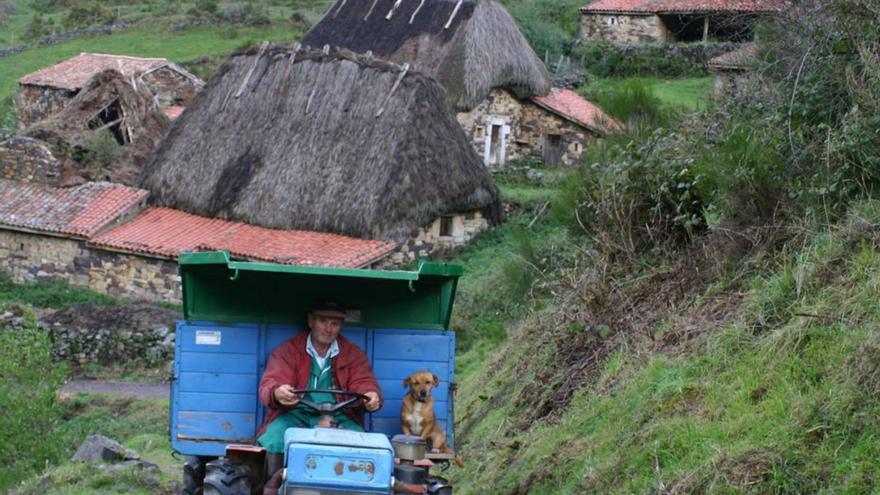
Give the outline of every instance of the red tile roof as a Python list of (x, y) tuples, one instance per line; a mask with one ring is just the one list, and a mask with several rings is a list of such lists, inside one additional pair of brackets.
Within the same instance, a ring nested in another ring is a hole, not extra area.
[(171, 120), (175, 119), (181, 115), (185, 109), (185, 107), (172, 105), (164, 109), (163, 112), (166, 117)]
[(127, 76), (142, 73), (146, 71), (170, 63), (165, 58), (142, 58), (127, 56), (89, 53), (81, 53), (80, 55), (21, 77), (17, 82), (24, 84), (52, 87), (74, 91), (80, 88), (94, 75), (106, 69), (115, 69)]
[(237, 257), (288, 264), (350, 268), (359, 268), (383, 257), (393, 251), (396, 246), (394, 242), (365, 240), (331, 234), (303, 231), (290, 231), (276, 230), (223, 220), (198, 216), (164, 207), (151, 207), (126, 224), (111, 229), (94, 239), (91, 244), (96, 246), (171, 257), (185, 251), (225, 250)]
[(585, 99), (573, 91), (561, 88), (553, 88), (547, 96), (531, 98), (537, 105), (581, 126), (605, 134), (623, 131), (623, 125), (605, 112), (595, 104)]
[(787, 4), (786, 0), (598, 0), (581, 8), (581, 12), (592, 13), (614, 12), (635, 13), (690, 13), (713, 12), (734, 12), (749, 13), (774, 12), (783, 10)]
[(148, 196), (148, 191), (115, 184), (93, 182), (70, 188), (56, 188), (30, 183), (0, 179), (0, 226), (4, 225), (38, 231), (59, 233), (87, 239), (92, 237), (127, 213), (142, 207)]

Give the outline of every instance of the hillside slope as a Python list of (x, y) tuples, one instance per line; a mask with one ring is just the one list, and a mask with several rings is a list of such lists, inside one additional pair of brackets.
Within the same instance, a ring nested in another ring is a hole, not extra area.
[[(511, 306), (486, 304), (489, 295), (472, 293), (463, 285), (460, 324), (467, 341), (456, 408), (458, 446), (467, 466), (454, 474), (458, 493), (848, 493), (875, 493), (880, 475), (876, 438), (880, 432), (880, 334), (878, 330), (880, 204), (874, 199), (880, 179), (880, 4), (875, 0), (836, 1), (807, 1), (761, 29), (762, 45), (756, 71), (736, 92), (699, 115), (666, 115), (639, 87), (628, 90), (623, 118), (630, 123), (630, 134), (591, 149), (584, 167), (561, 181), (550, 218), (522, 233), (534, 249), (515, 250), (537, 270), (527, 283), (523, 303), (502, 323), (486, 327), (487, 316), (469, 307), (477, 299), (500, 319)], [(554, 220), (568, 226), (569, 237), (552, 242), (542, 238)]]

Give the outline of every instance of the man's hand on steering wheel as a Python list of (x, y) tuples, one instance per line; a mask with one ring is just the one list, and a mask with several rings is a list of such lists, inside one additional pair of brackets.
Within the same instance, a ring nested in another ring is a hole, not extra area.
[(276, 388), (274, 392), (274, 397), (276, 402), (284, 406), (295, 406), (303, 395), (296, 393), (294, 387), (288, 384), (283, 384)]
[(364, 405), (368, 412), (374, 412), (379, 409), (380, 405), (379, 394), (374, 391), (369, 391), (364, 394), (368, 399)]

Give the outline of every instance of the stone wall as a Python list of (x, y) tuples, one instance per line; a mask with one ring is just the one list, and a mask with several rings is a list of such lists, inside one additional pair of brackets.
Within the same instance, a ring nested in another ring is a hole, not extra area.
[(45, 143), (28, 137), (20, 136), (14, 136), (8, 140), (0, 143), (0, 178), (18, 180), (48, 185), (56, 185), (60, 182), (62, 165)]
[(19, 87), (18, 99), (19, 119), (19, 129), (24, 129), (63, 109), (66, 104), (76, 93), (68, 90), (29, 85), (24, 85)]
[(605, 40), (617, 43), (641, 43), (646, 42), (663, 43), (667, 41), (667, 32), (662, 22), (658, 16), (652, 14), (646, 15), (620, 14), (604, 14), (582, 13), (581, 20), (580, 41), (600, 41)]
[(53, 358), (57, 361), (64, 361), (81, 366), (93, 363), (104, 365), (128, 365), (137, 363), (148, 366), (154, 366), (166, 363), (173, 358), (175, 335), (175, 321), (182, 316), (179, 312), (142, 303), (124, 305), (109, 305), (87, 304), (69, 306), (40, 318), (37, 324), (48, 331), (53, 344)]
[[(507, 161), (519, 158), (528, 158), (547, 161), (549, 165), (565, 165), (573, 163), (579, 158), (587, 142), (593, 135), (579, 126), (537, 106), (533, 102), (520, 100), (507, 91), (495, 89), (487, 98), (471, 111), (458, 113), (458, 119), (460, 124), (487, 166), (500, 167)], [(503, 160), (499, 160), (493, 149), (501, 146), (493, 143), (493, 126), (499, 126), (508, 132), (503, 137)], [(551, 135), (556, 142), (551, 144), (560, 148), (559, 160), (544, 160), (548, 157), (545, 151)], [(488, 160), (486, 149), (488, 139), (489, 147)]]
[(386, 269), (396, 267), (438, 253), (452, 250), (463, 246), (469, 242), (478, 234), (489, 229), (489, 222), (478, 210), (472, 213), (449, 215), (437, 219), (426, 227), (420, 228), (416, 235), (400, 245), (394, 253), (380, 261), (373, 267), (379, 269)]
[(187, 106), (197, 92), (198, 89), (192, 81), (178, 72), (168, 67), (162, 67), (143, 76), (142, 80), (156, 97), (160, 108), (164, 108), (172, 105)]
[(180, 281), (176, 261), (102, 250), (89, 246), (84, 240), (8, 230), (0, 230), (0, 269), (8, 273), (15, 282), (64, 281), (75, 286), (87, 288), (116, 297), (154, 301), (180, 302), (181, 298)]

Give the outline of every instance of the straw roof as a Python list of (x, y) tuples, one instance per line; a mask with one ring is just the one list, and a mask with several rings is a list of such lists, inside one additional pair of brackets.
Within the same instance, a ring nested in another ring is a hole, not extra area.
[(141, 184), (152, 191), (158, 203), (201, 215), (240, 221), (271, 228), (328, 232), (364, 238), (402, 240), (442, 214), (480, 210), (493, 222), (500, 216), (498, 191), (446, 103), (443, 88), (429, 77), (397, 65), (335, 50), (320, 51), (265, 45), (232, 55), (176, 122), (144, 170)]
[(520, 98), (547, 95), (552, 85), (545, 67), (524, 38), (514, 20), (501, 4), (493, 0), (337, 0), (320, 21), (304, 36), (303, 43), (315, 47), (327, 45), (341, 47), (360, 53), (372, 52), (375, 56), (399, 63), (408, 63), (436, 78), (448, 91), (450, 104), (458, 111), (470, 110), (486, 98), (492, 89), (499, 88), (510, 90)]

